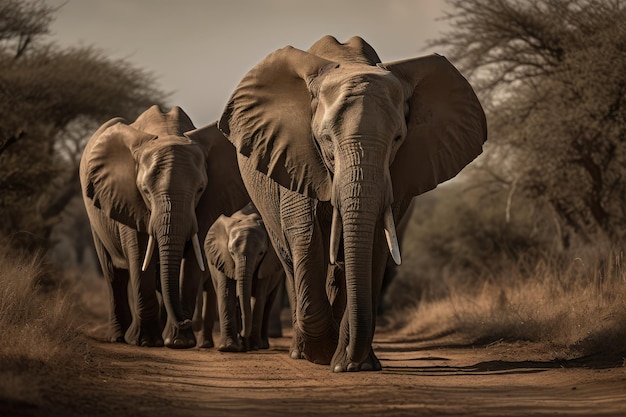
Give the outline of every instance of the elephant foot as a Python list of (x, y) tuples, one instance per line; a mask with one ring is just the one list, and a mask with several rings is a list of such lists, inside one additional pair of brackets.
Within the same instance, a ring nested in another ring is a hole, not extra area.
[(196, 346), (196, 339), (191, 326), (183, 329), (179, 328), (175, 328), (166, 335), (164, 343), (166, 347), (173, 349), (185, 349), (192, 348)]
[(251, 338), (250, 339), (250, 350), (254, 350), (267, 349), (269, 348), (269, 342), (268, 340), (261, 337), (253, 337)]
[(164, 342), (161, 336), (155, 339), (153, 338), (144, 337), (140, 337), (138, 345), (142, 347), (164, 347)]
[(215, 346), (214, 343), (212, 336), (207, 336), (206, 337), (204, 332), (200, 332), (198, 335), (197, 342), (197, 347), (202, 348), (212, 348)]
[(331, 329), (323, 336), (314, 338), (304, 335), (300, 331), (294, 332), (294, 341), (290, 350), (290, 357), (293, 359), (305, 359), (312, 363), (324, 365), (329, 365), (337, 346), (337, 334)]
[(114, 343), (126, 343), (124, 336), (110, 336), (112, 337), (107, 337), (107, 340)]
[(198, 341), (197, 346), (199, 348), (206, 349), (213, 348), (214, 346), (214, 342), (211, 340), (204, 340), (202, 341)]
[(161, 330), (158, 319), (146, 319), (139, 321), (133, 321), (133, 322), (126, 332), (125, 339), (127, 343), (143, 347), (164, 347), (164, 342), (161, 334)]
[(331, 362), (331, 367), (334, 372), (345, 372), (368, 371), (380, 371), (382, 367), (380, 362), (374, 353), (372, 349), (365, 359), (365, 360), (359, 363), (351, 360), (348, 355), (346, 347), (337, 350)]
[(125, 337), (123, 332), (119, 330), (119, 326), (111, 325), (105, 337), (105, 340), (109, 342), (116, 343), (126, 343)]
[(222, 352), (246, 352), (246, 347), (241, 338), (237, 337), (233, 338), (231, 337), (226, 337), (221, 340), (218, 350)]

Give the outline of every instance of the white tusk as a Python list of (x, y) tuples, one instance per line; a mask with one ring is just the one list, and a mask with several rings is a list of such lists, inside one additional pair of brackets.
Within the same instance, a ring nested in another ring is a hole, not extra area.
[(145, 272), (150, 262), (155, 246), (155, 241), (152, 235), (149, 235), (149, 239), (148, 241), (147, 248), (144, 260), (142, 267), (142, 272)]
[(333, 266), (335, 264), (339, 248), (342, 230), (342, 227), (339, 210), (335, 207), (333, 207), (333, 211), (331, 228), (330, 243), (330, 262)]
[(397, 265), (401, 265), (401, 259), (399, 246), (392, 212), (391, 207), (388, 207), (384, 215), (384, 229), (385, 235), (390, 252), (394, 261)]
[(196, 232), (192, 237), (192, 243), (194, 251), (197, 261), (199, 267), (201, 271), (205, 271), (204, 263), (202, 253), (199, 242), (199, 238)]

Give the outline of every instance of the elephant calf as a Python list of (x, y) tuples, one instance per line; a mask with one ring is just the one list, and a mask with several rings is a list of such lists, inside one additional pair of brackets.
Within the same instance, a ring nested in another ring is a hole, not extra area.
[[(268, 324), (273, 303), (285, 275), (283, 267), (270, 242), (260, 215), (251, 203), (229, 217), (223, 215), (219, 217), (209, 230), (206, 237), (204, 247), (217, 298), (221, 338), (218, 350), (223, 351), (236, 352), (269, 348)], [(238, 305), (240, 310), (240, 317), (237, 311)]]

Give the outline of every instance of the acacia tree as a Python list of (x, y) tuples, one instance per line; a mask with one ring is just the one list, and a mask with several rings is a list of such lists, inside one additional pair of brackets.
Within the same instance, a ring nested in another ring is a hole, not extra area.
[(486, 163), (489, 169), (512, 194), (519, 191), (538, 205), (548, 206), (554, 212), (561, 226), (563, 243), (568, 244), (568, 231), (588, 242), (599, 233), (616, 242), (622, 241), (626, 234), (626, 24), (626, 6), (619, 0), (450, 0), (451, 12), (446, 16), (453, 29), (431, 44), (446, 47), (448, 55), (463, 71), (477, 89), (487, 111), (492, 148)]
[(60, 214), (74, 196), (79, 195), (78, 166), (83, 147), (89, 136), (100, 124), (112, 117), (119, 116), (132, 120), (143, 110), (153, 104), (162, 104), (166, 95), (154, 87), (154, 78), (150, 73), (136, 68), (124, 60), (111, 60), (93, 47), (69, 48), (63, 49), (45, 39), (55, 11), (40, 1), (0, 0), (0, 211), (0, 234), (12, 237), (14, 243), (32, 249), (48, 246), (52, 229), (59, 219)]

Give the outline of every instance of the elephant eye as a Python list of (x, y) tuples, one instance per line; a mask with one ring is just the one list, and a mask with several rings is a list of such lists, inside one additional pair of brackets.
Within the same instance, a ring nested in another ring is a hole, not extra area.
[(321, 137), (321, 141), (326, 142), (332, 142), (331, 136), (328, 134), (322, 134)]
[(197, 192), (197, 194), (201, 194), (204, 190), (204, 188), (202, 187), (200, 187)]
[(402, 140), (402, 136), (400, 135), (399, 135), (394, 138), (394, 142), (400, 142)]

